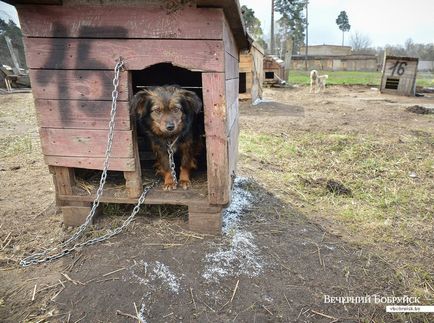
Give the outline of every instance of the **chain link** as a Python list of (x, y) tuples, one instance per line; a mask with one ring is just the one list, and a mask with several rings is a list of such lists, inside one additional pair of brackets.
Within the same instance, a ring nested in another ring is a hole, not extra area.
[[(114, 69), (114, 73), (111, 111), (110, 115), (109, 130), (102, 174), (97, 192), (90, 211), (85, 221), (71, 237), (56, 247), (40, 252), (31, 255), (24, 258), (20, 261), (20, 265), (24, 267), (55, 260), (69, 254), (77, 249), (104, 241), (122, 232), (124, 228), (128, 226), (139, 211), (141, 206), (144, 202), (147, 194), (158, 182), (156, 181), (145, 187), (129, 217), (125, 220), (121, 226), (110, 231), (103, 236), (91, 239), (83, 242), (77, 243), (70, 247), (65, 248), (80, 237), (90, 224), (100, 203), (100, 199), (103, 193), (104, 186), (107, 178), (107, 174), (109, 167), (109, 160), (112, 148), (115, 124), (115, 118), (119, 93), (118, 89), (119, 85), (119, 76), (124, 64), (122, 58), (119, 58)], [(170, 146), (171, 154), (168, 147), (169, 159), (171, 161), (171, 167), (174, 172), (173, 151)], [(54, 252), (60, 249), (63, 249), (55, 254)], [(176, 172), (175, 177), (176, 180)]]
[(174, 152), (173, 148), (179, 137), (177, 137), (171, 142), (167, 142), (167, 149), (169, 160), (169, 165), (173, 182), (174, 182), (175, 186), (178, 184), (175, 167), (176, 167), (174, 160)]

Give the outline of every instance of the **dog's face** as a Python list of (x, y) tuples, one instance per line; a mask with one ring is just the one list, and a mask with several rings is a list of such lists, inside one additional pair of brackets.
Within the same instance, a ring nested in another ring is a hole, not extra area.
[(177, 135), (187, 128), (191, 128), (192, 116), (200, 112), (202, 105), (201, 101), (197, 95), (193, 92), (189, 91), (173, 86), (165, 86), (161, 87), (155, 87), (140, 91), (133, 97), (132, 104), (132, 111), (138, 115), (140, 120), (156, 135), (162, 137), (169, 137)]

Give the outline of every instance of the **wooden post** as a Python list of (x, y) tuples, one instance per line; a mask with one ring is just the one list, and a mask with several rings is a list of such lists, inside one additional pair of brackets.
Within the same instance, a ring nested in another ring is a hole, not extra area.
[(206, 139), (207, 163), (208, 197), (210, 204), (217, 204), (226, 205), (230, 200), (230, 180), (228, 160), (227, 115), (227, 111), (225, 93), (225, 79), (223, 73), (202, 73), (203, 97)]
[(222, 218), (222, 206), (188, 206), (189, 214), (188, 224), (189, 230), (201, 233), (216, 235), (221, 234)]
[[(91, 209), (91, 202), (71, 201), (63, 201), (58, 198), (59, 195), (73, 195), (73, 188), (75, 185), (75, 176), (73, 168), (53, 166), (48, 166), (53, 177), (56, 193), (56, 205), (61, 209), (64, 225), (73, 227), (81, 225), (85, 220)], [(101, 214), (101, 208), (98, 208), (97, 213)]]
[(72, 195), (73, 191), (72, 189), (75, 184), (75, 177), (73, 168), (54, 166), (49, 166), (50, 173), (53, 175), (53, 181), (55, 186), (56, 196), (56, 206), (63, 206), (62, 201), (58, 200), (58, 195)]
[[(130, 114), (130, 121), (132, 132), (133, 158), (134, 156), (134, 171), (124, 171), (125, 184), (128, 192), (128, 196), (132, 198), (138, 198), (141, 194), (143, 189), (141, 173), (140, 153), (139, 153), (137, 132), (135, 116), (134, 114)], [(133, 95), (132, 80), (132, 74), (128, 72), (128, 87), (129, 99), (131, 100)]]

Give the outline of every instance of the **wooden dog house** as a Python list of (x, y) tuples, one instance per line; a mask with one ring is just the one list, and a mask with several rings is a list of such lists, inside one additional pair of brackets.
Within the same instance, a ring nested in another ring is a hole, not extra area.
[(251, 99), (252, 102), (254, 102), (258, 99), (262, 99), (262, 87), (264, 76), (263, 67), (264, 51), (260, 45), (256, 42), (253, 42), (251, 47), (249, 51), (245, 51), (240, 54), (239, 79), (240, 82), (239, 87), (240, 99)]
[(263, 65), (264, 75), (264, 84), (271, 85), (275, 84), (279, 84), (284, 80), (285, 68), (284, 61), (277, 57), (277, 56), (272, 55), (268, 55), (264, 57)]
[(160, 187), (151, 190), (144, 204), (162, 204), (187, 205), (189, 210), (189, 226), (191, 230), (213, 233), (221, 232), (221, 209), (230, 203), (233, 179), (235, 175), (238, 150), (238, 81), (239, 51), (248, 49), (249, 43), (242, 20), (238, 0), (163, 1), (37, 0), (9, 0), (8, 3), (16, 6), (22, 27), (36, 110), (43, 153), (54, 179), (57, 202), (62, 207), (65, 224), (80, 224), (87, 215), (97, 187), (88, 185), (94, 178), (98, 179), (103, 163), (111, 104), (113, 69), (117, 58), (123, 57), (126, 69), (120, 74), (120, 91), (109, 177), (101, 203), (136, 203), (146, 181), (155, 178), (150, 153), (141, 147), (141, 139), (137, 134), (134, 117), (129, 114), (129, 100), (141, 87), (174, 83), (194, 90), (203, 100), (202, 125), (206, 142), (206, 151), (203, 157), (203, 172), (192, 178), (193, 187), (189, 190), (162, 191)]
[(416, 89), (416, 78), (417, 74), (418, 58), (414, 57), (407, 57), (384, 55), (383, 71), (380, 88), (381, 93), (385, 93), (409, 96), (414, 96)]

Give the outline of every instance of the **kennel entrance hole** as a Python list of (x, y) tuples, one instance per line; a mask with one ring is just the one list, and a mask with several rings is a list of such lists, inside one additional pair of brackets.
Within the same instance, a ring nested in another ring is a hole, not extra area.
[(240, 74), (239, 72), (239, 93), (246, 93), (247, 91), (246, 77), (246, 73), (245, 72), (241, 72)]
[(399, 85), (399, 79), (393, 78), (387, 78), (385, 88), (388, 89), (397, 90)]
[(268, 79), (274, 79), (274, 72), (265, 72), (265, 78)]
[[(185, 89), (196, 93), (203, 103), (202, 84), (202, 73), (193, 71), (175, 66), (169, 63), (160, 63), (141, 70), (131, 71), (131, 78), (133, 93), (134, 94), (144, 89), (157, 86), (172, 85), (177, 85)], [(140, 161), (142, 173), (148, 175), (153, 174), (154, 171), (153, 166), (155, 159), (149, 140), (146, 135), (146, 131), (137, 123), (137, 140), (139, 148)], [(203, 141), (203, 149), (198, 159), (198, 169), (193, 172), (193, 176), (199, 172), (201, 176), (206, 175), (206, 161), (205, 138), (204, 115), (203, 110), (196, 117), (193, 131), (197, 133)], [(179, 173), (180, 157), (176, 155), (175, 159), (178, 175)]]

